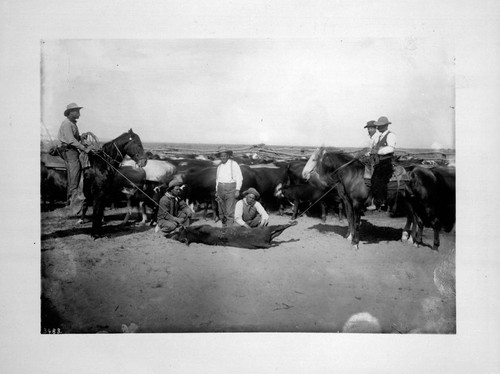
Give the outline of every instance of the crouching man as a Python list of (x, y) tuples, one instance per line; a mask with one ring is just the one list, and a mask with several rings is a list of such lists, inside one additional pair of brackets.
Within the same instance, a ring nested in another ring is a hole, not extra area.
[(269, 216), (261, 204), (257, 201), (260, 197), (258, 191), (253, 188), (250, 188), (243, 193), (244, 197), (236, 203), (234, 216), (235, 218), (235, 224), (249, 228), (268, 226)]
[(189, 207), (186, 202), (179, 197), (181, 190), (181, 182), (173, 180), (169, 184), (167, 190), (162, 198), (160, 199), (156, 232), (161, 230), (166, 237), (173, 238), (178, 232), (182, 226), (189, 226), (191, 217), (193, 216), (193, 212)]

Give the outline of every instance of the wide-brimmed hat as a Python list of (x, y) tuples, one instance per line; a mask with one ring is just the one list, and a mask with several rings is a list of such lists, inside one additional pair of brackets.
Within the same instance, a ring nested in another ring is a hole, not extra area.
[(66, 110), (64, 112), (64, 116), (68, 116), (67, 115), (70, 111), (83, 108), (83, 107), (78, 106), (76, 103), (70, 103), (69, 105), (68, 103)]
[(243, 196), (245, 196), (249, 194), (253, 194), (254, 195), (256, 199), (258, 199), (260, 198), (260, 194), (259, 193), (256, 189), (252, 188), (251, 188), (247, 189), (247, 190), (243, 192)]
[(230, 157), (233, 153), (234, 152), (227, 147), (225, 146), (220, 146), (215, 154), (217, 157), (220, 156), (221, 153), (227, 153)]
[(375, 122), (374, 120), (370, 120), (372, 121), (368, 121), (366, 125), (365, 124), (364, 128), (375, 127), (376, 127)]
[(168, 189), (169, 191), (175, 187), (178, 186), (182, 186), (183, 183), (180, 180), (174, 179), (168, 184)]
[(384, 116), (382, 116), (375, 122), (375, 126), (382, 126), (391, 124), (391, 122), (389, 122), (388, 118)]

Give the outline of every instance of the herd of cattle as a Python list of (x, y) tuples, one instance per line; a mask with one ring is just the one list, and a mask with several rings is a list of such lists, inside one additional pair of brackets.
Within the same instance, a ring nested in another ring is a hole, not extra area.
[[(151, 154), (145, 168), (137, 168), (132, 160), (125, 160), (121, 165), (113, 181), (113, 187), (108, 196), (108, 203), (126, 203), (129, 209), (124, 221), (128, 220), (133, 206), (139, 206), (142, 213), (142, 224), (149, 219), (154, 224), (159, 201), (168, 183), (175, 178), (184, 183), (183, 196), (196, 210), (204, 209), (203, 217), (207, 218), (208, 209), (212, 207), (214, 220), (218, 220), (217, 207), (215, 200), (215, 188), (216, 172), (218, 161), (192, 156), (169, 158)], [(306, 158), (298, 158), (290, 161), (278, 160), (255, 164), (251, 158), (234, 158), (240, 165), (243, 176), (242, 191), (252, 187), (257, 189), (261, 195), (261, 203), (268, 210), (282, 214), (285, 208), (293, 207), (292, 219), (296, 219), (301, 210), (308, 209), (312, 203), (309, 212), (325, 221), (328, 209), (334, 211), (342, 220), (343, 212), (343, 204), (335, 189), (320, 188), (303, 179), (302, 171), (307, 162)], [(439, 170), (455, 168), (417, 167), (412, 172), (410, 178), (400, 185), (399, 180), (396, 188), (389, 188), (389, 203), (391, 207), (391, 215), (404, 215), (403, 209), (404, 205), (399, 203), (406, 197), (415, 206), (416, 224), (420, 230), (414, 233), (417, 242), (421, 242), (421, 226), (433, 227), (438, 234), (442, 227), (448, 231), (453, 227), (455, 220), (455, 186), (453, 170), (453, 181), (445, 180)], [(42, 158), (41, 167), (41, 193), (43, 205), (66, 201), (66, 170), (52, 167)], [(150, 216), (146, 215), (146, 206), (150, 208)]]

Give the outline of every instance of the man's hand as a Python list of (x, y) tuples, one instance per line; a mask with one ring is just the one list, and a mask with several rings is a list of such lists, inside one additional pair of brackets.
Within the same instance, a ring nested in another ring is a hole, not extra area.
[(268, 223), (269, 218), (262, 218), (260, 223), (259, 226), (266, 226)]
[(238, 189), (237, 191), (236, 189), (235, 194), (235, 198), (238, 198), (240, 194)]

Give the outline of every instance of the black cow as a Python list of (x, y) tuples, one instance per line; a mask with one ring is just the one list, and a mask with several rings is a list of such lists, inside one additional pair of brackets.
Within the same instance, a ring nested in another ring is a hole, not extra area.
[[(217, 167), (213, 166), (203, 168), (191, 167), (188, 169), (177, 174), (173, 178), (173, 180), (177, 180), (186, 185), (185, 199), (190, 203), (197, 204), (205, 204), (205, 210), (204, 217), (206, 218), (208, 207), (211, 203), (214, 211), (214, 219), (218, 221), (217, 206), (215, 202), (216, 180)], [(248, 165), (240, 165), (243, 178), (243, 183), (241, 188), (241, 192), (250, 187), (255, 187), (256, 181), (255, 173)]]
[(456, 214), (455, 209), (456, 204), (455, 187), (455, 168), (438, 167), (427, 168), (416, 166), (410, 173), (410, 180), (406, 187), (407, 197), (413, 211), (413, 216), (412, 239), (417, 244), (422, 244), (422, 235), (423, 227), (432, 227), (434, 231), (434, 237), (433, 250), (438, 251), (440, 243), (439, 234), (442, 227), (448, 233), (454, 228)]
[(252, 249), (267, 248), (272, 246), (271, 241), (282, 233), (287, 228), (296, 224), (295, 221), (285, 225), (276, 225), (264, 227), (252, 228), (247, 228), (239, 226), (235, 226), (222, 228), (206, 225), (185, 227), (181, 229), (176, 239), (189, 245), (191, 243), (201, 243), (209, 245), (229, 246)]
[[(279, 198), (284, 199), (292, 203), (293, 207), (292, 219), (296, 220), (299, 210), (299, 206), (304, 203), (308, 203), (309, 208), (313, 204), (317, 202), (321, 210), (321, 218), (324, 223), (326, 221), (327, 209), (329, 205), (338, 206), (339, 218), (342, 221), (342, 206), (341, 201), (335, 189), (329, 192), (327, 188), (320, 188), (302, 178), (302, 171), (307, 161), (303, 160), (296, 160), (287, 164), (287, 172), (285, 177), (275, 190), (275, 195)], [(283, 206), (280, 209), (280, 216), (283, 212)]]
[(41, 196), (42, 202), (45, 208), (47, 203), (52, 205), (57, 202), (62, 202), (66, 203), (67, 199), (67, 183), (66, 170), (56, 169), (52, 168), (48, 168), (44, 162), (41, 162)]
[(266, 165), (257, 165), (248, 167), (253, 173), (254, 181), (252, 181), (253, 185), (250, 183), (244, 183), (245, 187), (253, 187), (260, 193), (260, 201), (267, 210), (278, 210), (281, 201), (275, 194), (276, 187), (285, 179), (287, 171), (286, 165), (277, 166), (273, 164), (268, 164)]

